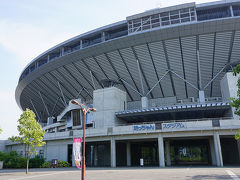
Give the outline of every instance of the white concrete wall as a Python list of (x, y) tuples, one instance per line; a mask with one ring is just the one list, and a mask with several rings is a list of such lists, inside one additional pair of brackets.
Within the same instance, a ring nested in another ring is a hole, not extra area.
[(5, 152), (6, 150), (6, 149), (5, 145), (7, 140), (0, 140), (0, 152)]
[(67, 161), (68, 159), (68, 144), (73, 144), (73, 140), (71, 139), (67, 139), (65, 140), (49, 141), (46, 142), (45, 146), (44, 157), (47, 159), (45, 160), (59, 159), (57, 160)]
[[(152, 129), (146, 130), (140, 130), (138, 131), (134, 130), (134, 125), (119, 126), (113, 127), (111, 132), (108, 131), (108, 127), (98, 128), (92, 128), (86, 129), (86, 138), (91, 138), (95, 139), (99, 137), (109, 137), (114, 136), (133, 135), (144, 134), (148, 134), (147, 137), (148, 135), (161, 132), (166, 133), (171, 133), (173, 136), (179, 132), (199, 132), (199, 131), (203, 132), (211, 130), (226, 130), (230, 132), (234, 135), (239, 128), (240, 130), (240, 121), (235, 119), (229, 119), (225, 120), (220, 120), (220, 127), (213, 127), (212, 125), (212, 121), (210, 120), (202, 121), (178, 122), (176, 123), (181, 123), (184, 125), (182, 126), (169, 126), (169, 128), (163, 128), (158, 130), (154, 129), (153, 131)], [(69, 136), (69, 132), (65, 132), (49, 133), (45, 134), (44, 139), (44, 140), (48, 140), (65, 139), (76, 137), (81, 137), (82, 135), (82, 130), (74, 130), (73, 132), (73, 136)], [(202, 135), (202, 133), (199, 134)], [(173, 123), (168, 123), (171, 124)]]
[(115, 87), (111, 87), (109, 88), (99, 89), (94, 91), (93, 94), (93, 105), (96, 110), (97, 110), (94, 114), (95, 127), (98, 128), (108, 127), (112, 127), (120, 123), (115, 116), (115, 112), (124, 110), (124, 101), (125, 103), (125, 108), (127, 108), (127, 99), (126, 92), (123, 91)]
[[(237, 98), (237, 92), (238, 88), (237, 85), (237, 81), (240, 76), (235, 76), (234, 77), (232, 72), (229, 72), (225, 74), (223, 78), (220, 82), (221, 91), (222, 95), (223, 101), (230, 101), (230, 97)], [(232, 109), (232, 114), (235, 119), (239, 119), (239, 117), (234, 114), (234, 109)]]

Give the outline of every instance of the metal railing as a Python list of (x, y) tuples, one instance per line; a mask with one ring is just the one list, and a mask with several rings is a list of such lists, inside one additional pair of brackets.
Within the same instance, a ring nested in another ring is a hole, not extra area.
[(115, 126), (128, 126), (135, 125), (150, 124), (158, 124), (167, 123), (182, 122), (193, 122), (206, 121), (221, 120), (231, 120), (234, 118), (232, 117), (222, 117), (220, 118), (209, 118), (193, 119), (189, 119), (179, 120), (175, 120), (159, 121), (152, 121), (144, 122), (128, 123), (124, 123), (118, 124)]

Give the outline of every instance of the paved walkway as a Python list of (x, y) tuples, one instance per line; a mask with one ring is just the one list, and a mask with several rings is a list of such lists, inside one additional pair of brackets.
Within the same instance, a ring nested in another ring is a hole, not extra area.
[[(180, 167), (178, 168), (88, 168), (86, 172), (86, 180), (148, 180), (206, 180), (240, 180), (240, 167), (227, 167), (222, 168), (202, 167)], [(45, 180), (49, 179), (54, 180), (79, 180), (81, 179), (79, 170), (75, 168), (58, 168), (56, 169), (31, 169), (28, 175), (25, 174), (24, 170), (0, 170), (0, 180), (21, 180), (25, 179), (38, 180)]]

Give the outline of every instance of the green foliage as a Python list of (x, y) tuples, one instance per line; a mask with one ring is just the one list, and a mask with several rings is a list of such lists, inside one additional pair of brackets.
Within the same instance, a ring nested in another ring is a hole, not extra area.
[(29, 163), (29, 167), (32, 168), (38, 168), (42, 166), (43, 163), (44, 165), (45, 159), (41, 157), (38, 155), (36, 156), (35, 157), (30, 159)]
[(29, 109), (26, 109), (21, 115), (19, 121), (18, 119), (19, 124), (17, 127), (17, 128), (19, 132), (19, 136), (14, 136), (8, 139), (14, 142), (19, 142), (25, 144), (27, 144), (30, 148), (31, 146), (31, 152), (36, 152), (36, 147), (40, 147), (44, 145), (46, 143), (44, 142), (43, 141), (43, 137), (45, 132), (42, 129), (41, 125), (36, 121), (34, 112)]
[[(230, 104), (234, 109), (235, 107), (235, 111), (234, 113), (239, 116), (240, 116), (240, 78), (238, 78), (237, 85), (238, 88), (237, 93), (237, 98), (230, 98), (231, 101)], [(240, 73), (240, 64), (236, 66), (233, 71), (233, 75), (236, 76)], [(235, 138), (237, 141), (240, 137), (240, 129), (236, 135), (235, 134)]]
[[(69, 162), (68, 164), (68, 162), (59, 160), (58, 162), (58, 166), (56, 166), (60, 168), (65, 167), (70, 167), (71, 166)], [(43, 168), (51, 168), (51, 161), (47, 161), (43, 163), (40, 167)]]
[(58, 163), (58, 167), (70, 167), (71, 166), (69, 162), (68, 164), (68, 162), (59, 160)]
[(43, 163), (40, 167), (41, 168), (51, 168), (51, 161), (47, 161)]
[(0, 127), (0, 135), (2, 133), (2, 129)]
[(14, 136), (8, 139), (14, 142), (18, 142), (24, 144), (26, 144), (27, 149), (26, 153), (27, 163), (26, 173), (28, 173), (28, 165), (30, 156), (33, 152), (37, 153), (36, 151), (36, 147), (40, 147), (44, 145), (43, 138), (45, 132), (42, 129), (41, 125), (36, 121), (34, 112), (29, 109), (26, 109), (21, 115), (19, 121), (18, 119), (19, 124), (17, 127), (17, 128), (19, 132), (19, 136)]
[(26, 158), (23, 157), (19, 155), (18, 154), (16, 151), (11, 151), (7, 153), (0, 152), (0, 161), (3, 161), (4, 163), (4, 168), (26, 168)]
[[(0, 152), (0, 161), (3, 161), (4, 163), (4, 168), (26, 168), (26, 163), (27, 159), (26, 158), (19, 155), (18, 154), (16, 151), (11, 151), (6, 153)], [(38, 168), (45, 162), (44, 158), (39, 157), (41, 156), (37, 156), (35, 157), (30, 159), (29, 163), (29, 167), (32, 168)]]

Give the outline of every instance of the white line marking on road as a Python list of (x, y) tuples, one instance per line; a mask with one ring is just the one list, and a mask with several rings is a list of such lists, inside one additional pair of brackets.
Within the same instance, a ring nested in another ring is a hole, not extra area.
[(77, 172), (75, 171), (63, 171), (65, 172), (60, 172), (45, 174), (32, 176), (28, 176), (17, 178), (9, 179), (12, 180), (16, 180), (27, 179), (40, 177), (52, 175), (59, 174), (67, 173), (72, 172)]
[(234, 173), (230, 170), (225, 170), (231, 177), (233, 180), (240, 180), (240, 178)]

